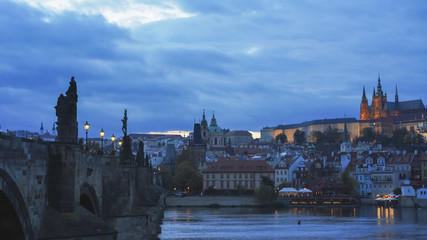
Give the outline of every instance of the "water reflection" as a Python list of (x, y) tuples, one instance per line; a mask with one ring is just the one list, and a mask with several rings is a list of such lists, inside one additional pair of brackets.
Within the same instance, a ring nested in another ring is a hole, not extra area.
[[(371, 239), (376, 238), (396, 239), (407, 238), (417, 239), (427, 236), (427, 209), (408, 209), (376, 207), (367, 207), (331, 208), (327, 207), (315, 208), (264, 209), (254, 208), (220, 208), (216, 209), (204, 208), (175, 208), (166, 210), (162, 228), (162, 233), (158, 236), (162, 239), (296, 239), (337, 239), (350, 238), (354, 239), (363, 238)], [(300, 220), (302, 225), (297, 225)]]
[(394, 213), (394, 208), (388, 207), (378, 206), (377, 209), (377, 216), (378, 222), (377, 220), (377, 225), (388, 225), (395, 224)]

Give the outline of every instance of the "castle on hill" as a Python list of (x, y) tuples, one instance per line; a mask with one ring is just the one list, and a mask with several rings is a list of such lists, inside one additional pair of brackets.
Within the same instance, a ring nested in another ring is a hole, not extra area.
[(373, 120), (377, 119), (381, 117), (390, 117), (405, 114), (419, 112), (425, 110), (425, 107), (421, 99), (415, 100), (405, 101), (399, 102), (398, 90), (396, 85), (395, 102), (388, 102), (387, 97), (387, 92), (384, 93), (382, 89), (380, 77), (378, 75), (378, 80), (377, 89), (373, 88), (372, 103), (371, 105), (368, 104), (368, 100), (365, 91), (365, 87), (363, 87), (363, 93), (362, 100), (360, 108), (360, 120)]
[(274, 140), (277, 135), (281, 134), (285, 134), (289, 142), (294, 142), (294, 134), (296, 130), (303, 131), (308, 142), (314, 142), (313, 133), (317, 131), (324, 132), (329, 128), (336, 129), (340, 132), (344, 132), (345, 128), (347, 128), (349, 140), (351, 141), (360, 136), (361, 130), (365, 128), (371, 128), (377, 133), (391, 137), (394, 130), (404, 128), (411, 132), (415, 132), (423, 135), (427, 138), (427, 110), (421, 99), (405, 101), (399, 101), (398, 91), (396, 85), (396, 90), (394, 102), (387, 101), (387, 93), (383, 91), (380, 77), (378, 77), (377, 87), (373, 89), (373, 93), (371, 105), (369, 105), (364, 86), (363, 89), (362, 101), (360, 107), (360, 120), (353, 118), (344, 118), (324, 119), (314, 120), (296, 124), (280, 125), (273, 127), (264, 127), (261, 131), (261, 137), (260, 141), (268, 142)]

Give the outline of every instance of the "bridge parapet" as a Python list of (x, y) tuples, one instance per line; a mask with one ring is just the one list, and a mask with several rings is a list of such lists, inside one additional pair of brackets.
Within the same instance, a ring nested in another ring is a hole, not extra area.
[[(25, 221), (29, 221), (32, 231), (33, 237), (37, 235), (41, 224), (41, 220), (43, 216), (45, 207), (47, 203), (46, 198), (47, 192), (46, 177), (47, 169), (48, 149), (47, 144), (29, 140), (2, 135), (0, 135), (0, 170), (7, 174), (13, 182), (7, 184), (16, 186), (17, 190), (12, 196), (8, 196), (11, 201), (23, 202), (25, 206), (15, 206), (17, 214), (22, 214), (28, 211), (28, 216), (20, 216), (21, 220), (21, 225), (26, 225)], [(14, 186), (2, 186), (3, 191), (7, 187), (9, 188)]]

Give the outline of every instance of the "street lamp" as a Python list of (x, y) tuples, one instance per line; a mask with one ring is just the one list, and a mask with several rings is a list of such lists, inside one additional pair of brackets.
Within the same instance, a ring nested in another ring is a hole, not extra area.
[(100, 132), (101, 140), (101, 154), (103, 154), (103, 138), (105, 133), (102, 128)]
[(114, 133), (111, 137), (111, 139), (113, 147), (113, 155), (115, 150), (115, 145), (114, 144), (115, 138)]
[(86, 152), (88, 149), (88, 134), (89, 126), (90, 126), (86, 120), (86, 124), (85, 122), (84, 126), (86, 134)]

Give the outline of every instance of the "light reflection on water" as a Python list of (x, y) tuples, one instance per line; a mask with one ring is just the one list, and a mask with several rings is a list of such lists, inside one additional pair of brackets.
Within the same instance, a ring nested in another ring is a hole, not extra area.
[[(160, 239), (357, 239), (361, 238), (372, 239), (425, 239), (427, 235), (427, 209), (399, 208), (391, 208), (368, 206), (354, 208), (293, 208), (276, 210), (272, 209), (246, 208), (220, 208), (216, 209), (206, 208), (171, 208), (166, 210), (161, 232)], [(296, 224), (301, 219), (301, 225)]]

